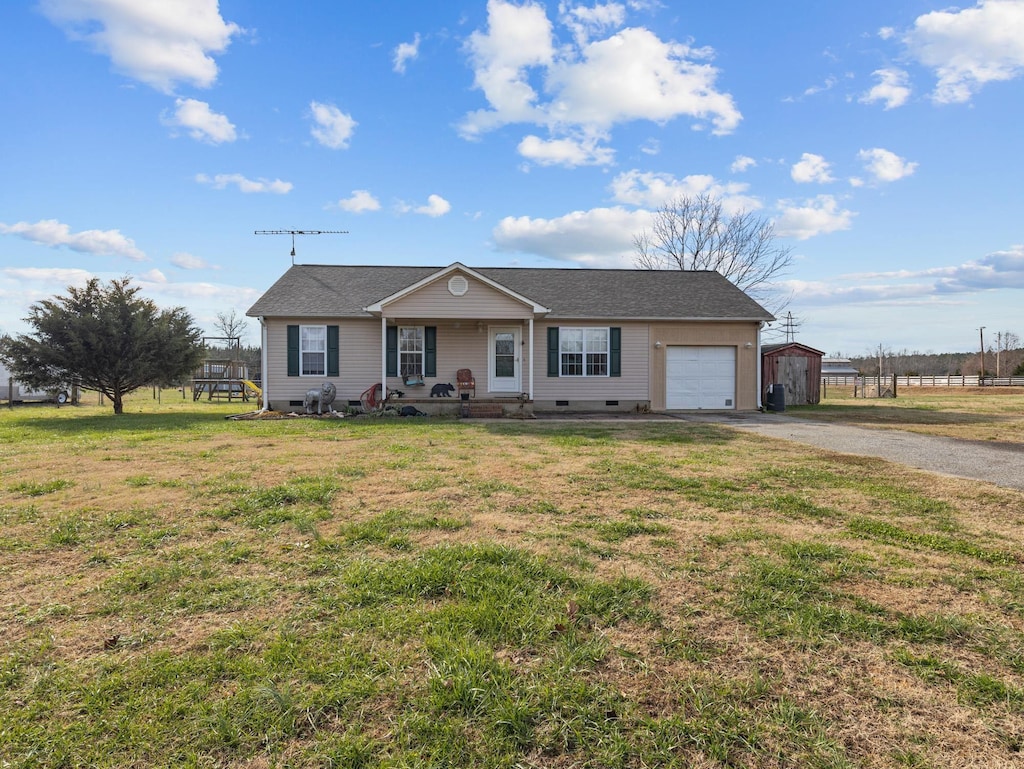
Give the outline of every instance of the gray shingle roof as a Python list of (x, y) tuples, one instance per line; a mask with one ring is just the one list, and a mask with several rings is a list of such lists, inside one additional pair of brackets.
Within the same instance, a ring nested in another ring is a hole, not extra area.
[[(473, 271), (551, 310), (549, 318), (772, 320), (771, 314), (717, 272), (530, 268), (471, 268)], [(272, 317), (368, 317), (364, 308), (444, 269), (439, 267), (315, 265), (293, 265), (249, 310), (246, 315)]]

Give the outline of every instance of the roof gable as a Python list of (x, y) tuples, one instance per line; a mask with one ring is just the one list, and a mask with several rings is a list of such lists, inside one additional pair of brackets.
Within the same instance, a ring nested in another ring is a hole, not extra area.
[(779, 343), (762, 345), (762, 353), (769, 354), (781, 353), (790, 350), (808, 353), (818, 356), (823, 356), (824, 352), (800, 343), (794, 342), (789, 342), (785, 343)]
[(372, 314), (381, 314), (387, 305), (400, 301), (423, 288), (447, 277), (459, 274), (476, 279), (498, 292), (529, 307), (536, 314), (546, 314), (549, 309), (514, 291), (486, 276), (456, 261), (451, 265), (421, 279), (387, 297), (368, 305), (365, 310)]

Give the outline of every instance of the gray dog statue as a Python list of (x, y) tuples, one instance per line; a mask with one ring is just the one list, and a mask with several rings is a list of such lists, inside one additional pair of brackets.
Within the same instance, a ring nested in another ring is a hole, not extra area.
[(336, 388), (334, 384), (330, 382), (324, 382), (320, 389), (314, 389), (307, 391), (304, 400), (305, 414), (312, 414), (315, 405), (317, 415), (321, 415), (326, 408), (328, 414), (334, 412), (332, 404), (336, 396)]

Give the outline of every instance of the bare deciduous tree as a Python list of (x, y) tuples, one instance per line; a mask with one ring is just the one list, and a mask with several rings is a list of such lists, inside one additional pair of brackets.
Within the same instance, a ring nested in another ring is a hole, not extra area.
[(214, 328), (224, 336), (229, 338), (242, 337), (247, 330), (247, 321), (243, 316), (239, 316), (235, 309), (231, 309), (230, 312), (221, 312), (217, 313)]
[[(996, 376), (1003, 376), (1005, 373), (1003, 364), (1008, 363), (1007, 354), (1020, 347), (1020, 338), (1015, 332), (1009, 331), (996, 332), (995, 357), (996, 355)], [(1014, 364), (1010, 364), (1007, 368), (1012, 369)]]
[(777, 282), (792, 263), (792, 249), (778, 245), (773, 222), (747, 211), (727, 214), (721, 201), (707, 193), (695, 196), (679, 196), (665, 203), (655, 212), (651, 229), (635, 235), (633, 240), (636, 267), (643, 269), (716, 270), (775, 314), (787, 304), (789, 297), (778, 296)]

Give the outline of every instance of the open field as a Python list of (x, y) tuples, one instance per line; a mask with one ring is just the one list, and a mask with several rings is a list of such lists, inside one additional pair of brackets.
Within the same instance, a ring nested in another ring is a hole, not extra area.
[(897, 399), (853, 398), (853, 387), (829, 386), (820, 405), (788, 409), (787, 414), (825, 421), (838, 422), (866, 427), (898, 429), (927, 434), (972, 440), (995, 441), (1024, 444), (1024, 387), (947, 388), (900, 387)]
[(1024, 494), (743, 434), (722, 426), (674, 421), (603, 423), (352, 419), (232, 422), (222, 418), (247, 406), (185, 403), (166, 396), (161, 407), (140, 396), (119, 418), (98, 407), (0, 409), (0, 766), (395, 767), (1010, 767), (1024, 763)]

